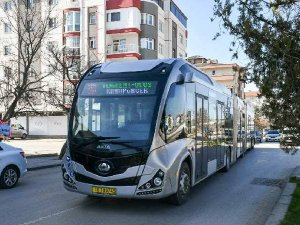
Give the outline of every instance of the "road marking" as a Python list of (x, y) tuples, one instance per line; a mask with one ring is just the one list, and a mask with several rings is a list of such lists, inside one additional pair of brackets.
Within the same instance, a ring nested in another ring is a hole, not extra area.
[(64, 210), (60, 211), (46, 216), (42, 217), (39, 218), (31, 221), (20, 224), (18, 225), (28, 225), (35, 224), (44, 220), (49, 219), (55, 216), (58, 216), (71, 211), (76, 209), (80, 207), (78, 206), (76, 207), (71, 208)]
[(265, 163), (269, 161), (266, 160), (258, 160), (257, 159), (256, 164), (262, 163)]

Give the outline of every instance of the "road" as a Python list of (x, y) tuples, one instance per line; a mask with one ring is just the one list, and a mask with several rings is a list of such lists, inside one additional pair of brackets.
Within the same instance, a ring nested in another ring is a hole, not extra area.
[(264, 143), (257, 145), (255, 149), (249, 152), (233, 166), (228, 173), (218, 173), (193, 188), (190, 200), (184, 205), (179, 207), (171, 205), (163, 201), (90, 198), (80, 194), (68, 192), (63, 188), (61, 179), (60, 168), (54, 168), (29, 172), (21, 181), (15, 189), (7, 190), (0, 190), (0, 211), (1, 225), (52, 225), (56, 224), (63, 225), (144, 225), (177, 225), (257, 225), (264, 224), (268, 217), (281, 192), (282, 185), (282, 179), (287, 178), (295, 166), (300, 166), (300, 152), (293, 156), (289, 155), (278, 149), (278, 144)]

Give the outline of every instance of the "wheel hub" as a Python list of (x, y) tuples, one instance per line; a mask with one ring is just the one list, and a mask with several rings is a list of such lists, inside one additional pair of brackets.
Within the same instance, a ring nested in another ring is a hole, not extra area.
[(182, 172), (180, 179), (180, 191), (182, 195), (186, 195), (188, 193), (190, 186), (190, 180), (188, 175), (184, 172)]
[(16, 183), (17, 179), (17, 175), (16, 171), (13, 170), (13, 169), (9, 169), (5, 172), (4, 177), (4, 181), (6, 185), (10, 187), (14, 185)]

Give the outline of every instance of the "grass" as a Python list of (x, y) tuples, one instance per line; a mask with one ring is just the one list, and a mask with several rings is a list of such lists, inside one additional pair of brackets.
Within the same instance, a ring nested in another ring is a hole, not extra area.
[(281, 223), (281, 225), (300, 225), (300, 180), (298, 180), (294, 177), (292, 177), (291, 179), (290, 177), (290, 182), (295, 183), (296, 183), (297, 186), (295, 191), (292, 196), (292, 200), (284, 219)]

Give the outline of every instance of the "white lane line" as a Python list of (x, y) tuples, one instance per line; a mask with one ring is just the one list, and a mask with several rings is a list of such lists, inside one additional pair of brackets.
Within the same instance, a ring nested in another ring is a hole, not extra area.
[(80, 207), (78, 206), (76, 207), (75, 207), (64, 210), (51, 214), (47, 215), (48, 216), (41, 217), (37, 219), (27, 222), (26, 222), (22, 224), (18, 224), (21, 225), (28, 225), (35, 224), (44, 220), (49, 219), (55, 216), (58, 216), (65, 213), (69, 212), (78, 208)]

